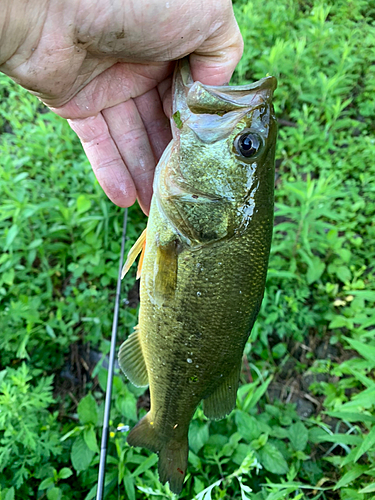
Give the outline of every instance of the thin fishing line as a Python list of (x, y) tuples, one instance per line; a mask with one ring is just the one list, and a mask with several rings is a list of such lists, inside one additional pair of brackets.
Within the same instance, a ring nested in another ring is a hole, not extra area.
[(111, 405), (112, 386), (114, 370), (114, 364), (116, 348), (116, 340), (117, 334), (120, 299), (121, 291), (121, 274), (123, 265), (125, 241), (126, 236), (128, 209), (125, 207), (124, 214), (121, 247), (118, 278), (117, 282), (115, 302), (113, 318), (111, 342), (106, 393), (102, 435), (101, 443), (97, 490), (96, 500), (102, 500), (105, 482), (105, 474), (109, 428), (110, 409)]

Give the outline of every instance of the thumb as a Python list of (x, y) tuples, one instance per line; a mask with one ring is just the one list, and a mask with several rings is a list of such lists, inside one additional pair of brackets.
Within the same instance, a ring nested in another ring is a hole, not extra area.
[(190, 55), (190, 65), (193, 79), (207, 85), (222, 85), (228, 83), (243, 53), (243, 40), (231, 6), (228, 13), (227, 22), (216, 29), (205, 41), (205, 42)]

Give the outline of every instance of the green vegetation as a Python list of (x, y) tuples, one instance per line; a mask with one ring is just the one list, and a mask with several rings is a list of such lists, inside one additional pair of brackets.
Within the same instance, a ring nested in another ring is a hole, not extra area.
[[(275, 231), (266, 292), (261, 312), (248, 344), (236, 410), (223, 421), (208, 422), (199, 408), (191, 427), (188, 480), (180, 498), (201, 500), (220, 499), (278, 500), (282, 499), (369, 500), (375, 498), (375, 161), (375, 3), (371, 0), (312, 2), (297, 0), (236, 0), (235, 9), (247, 48), (233, 80), (237, 83), (250, 82), (271, 73), (279, 78), (275, 104), (280, 123), (277, 163)], [(108, 353), (123, 211), (109, 202), (96, 182), (78, 141), (64, 121), (42, 109), (38, 101), (0, 75), (0, 245), (3, 250), (0, 257), (0, 499), (89, 500), (95, 496), (106, 371), (96, 352)], [(155, 454), (126, 445), (126, 425), (131, 426), (146, 412), (147, 398), (118, 373), (114, 381), (112, 428), (106, 478), (107, 499), (175, 499), (158, 481)], [(120, 342), (136, 323), (134, 275), (128, 274), (124, 284), (124, 297), (129, 297), (121, 312)], [(138, 207), (129, 209), (127, 250), (146, 223)]]

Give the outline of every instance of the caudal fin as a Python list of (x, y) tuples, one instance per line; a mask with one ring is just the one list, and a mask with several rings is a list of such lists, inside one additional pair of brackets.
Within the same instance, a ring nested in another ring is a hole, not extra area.
[(188, 441), (186, 436), (186, 440), (181, 441), (171, 440), (164, 445), (160, 450), (159, 455), (159, 462), (158, 466), (160, 481), (163, 485), (168, 481), (172, 492), (178, 494), (181, 492), (187, 469), (188, 451)]
[(161, 483), (164, 484), (169, 481), (171, 491), (177, 494), (181, 492), (187, 468), (188, 450), (188, 443), (187, 436), (184, 440), (178, 439), (162, 439), (159, 435), (149, 412), (131, 431), (128, 436), (127, 440), (130, 445), (148, 448), (152, 451), (158, 453), (159, 457), (158, 469)]

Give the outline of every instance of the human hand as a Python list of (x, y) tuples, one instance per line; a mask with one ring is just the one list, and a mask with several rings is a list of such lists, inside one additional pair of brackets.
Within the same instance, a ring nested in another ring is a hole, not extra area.
[(171, 137), (168, 115), (171, 80), (175, 61), (189, 54), (193, 78), (206, 84), (219, 85), (228, 82), (235, 67), (242, 54), (242, 39), (235, 20), (230, 0), (168, 0), (104, 0), (94, 3), (89, 0), (40, 0), (32, 2), (25, 0), (5, 0), (5, 14), (0, 22), (0, 70), (38, 97), (56, 113), (67, 119), (79, 137), (97, 178), (109, 198), (119, 206), (130, 206), (137, 197), (142, 209), (148, 213), (152, 192), (152, 183), (155, 166)]

